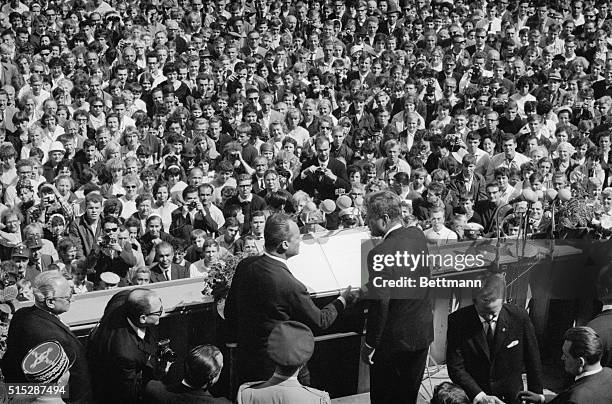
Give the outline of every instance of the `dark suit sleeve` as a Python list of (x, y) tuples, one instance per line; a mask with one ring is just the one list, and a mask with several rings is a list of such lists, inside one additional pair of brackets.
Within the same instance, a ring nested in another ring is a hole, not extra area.
[(237, 265), (227, 297), (224, 309), (224, 314), (227, 326), (227, 333), (226, 342), (231, 343), (237, 342), (237, 323), (238, 319), (237, 296), (237, 292), (243, 281), (246, 275), (245, 271), (249, 268), (242, 264), (245, 261), (243, 261)]
[(197, 212), (195, 219), (194, 228), (202, 229), (210, 233), (217, 233), (218, 229), (217, 223), (213, 219), (209, 212), (205, 216), (201, 212)]
[(525, 345), (524, 356), (524, 361), (526, 369), (527, 377), (528, 390), (538, 394), (543, 394), (542, 371), (542, 367), (539, 350), (536, 337), (535, 329), (527, 313), (524, 313), (523, 320), (523, 336)]
[(465, 325), (465, 321), (456, 314), (451, 314), (448, 318), (447, 341), (447, 349), (446, 356), (448, 373), (451, 381), (459, 385), (467, 394), (471, 401), (482, 389), (472, 377), (466, 369), (461, 345), (463, 338), (461, 331)]
[(343, 189), (348, 192), (351, 188), (347, 173), (346, 166), (341, 162), (339, 161), (334, 173), (338, 177), (333, 185), (335, 189)]
[(178, 238), (182, 238), (183, 236), (182, 232), (185, 225), (185, 219), (183, 218), (180, 210), (176, 210), (171, 213), (172, 222), (170, 226), (169, 233), (173, 236)]
[(142, 372), (137, 370), (137, 364), (135, 360), (128, 356), (123, 355), (119, 356), (115, 356), (117, 363), (117, 367), (116, 371), (119, 373), (114, 378), (119, 382), (112, 387), (117, 390), (116, 396), (127, 398), (129, 403), (137, 403), (142, 387)]
[(368, 291), (370, 300), (369, 305), (366, 326), (366, 337), (365, 341), (367, 345), (373, 348), (377, 348), (380, 342), (387, 321), (390, 301), (390, 290), (387, 288), (374, 287), (374, 278), (379, 276), (383, 279), (390, 279), (390, 275), (386, 267), (380, 272), (373, 272), (373, 259), (374, 251), (370, 251), (367, 258), (367, 263), (369, 272)]
[(301, 284), (297, 283), (289, 291), (289, 300), (295, 315), (295, 319), (305, 324), (311, 328), (325, 329), (332, 325), (338, 316), (344, 309), (343, 303), (338, 299), (336, 299), (322, 309), (319, 309), (314, 303), (305, 286)]
[(81, 239), (79, 236), (78, 228), (78, 224), (80, 220), (81, 219), (77, 219), (70, 225), (69, 230), (69, 236), (74, 242), (75, 246), (77, 250), (76, 255), (77, 258), (82, 258), (83, 256), (83, 247)]

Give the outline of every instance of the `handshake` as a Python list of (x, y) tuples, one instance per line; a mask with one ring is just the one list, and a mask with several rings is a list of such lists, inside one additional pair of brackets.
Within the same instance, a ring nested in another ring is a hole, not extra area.
[(355, 304), (362, 299), (365, 294), (361, 288), (359, 289), (352, 290), (352, 287), (349, 285), (345, 290), (341, 292), (339, 297), (342, 297), (346, 303), (345, 308), (351, 307)]

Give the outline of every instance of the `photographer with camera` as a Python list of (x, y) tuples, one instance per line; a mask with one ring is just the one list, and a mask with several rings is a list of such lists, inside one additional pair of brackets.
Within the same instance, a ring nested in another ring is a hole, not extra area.
[(219, 230), (217, 223), (211, 215), (209, 208), (205, 207), (200, 199), (198, 188), (190, 185), (183, 189), (182, 195), (184, 203), (182, 207), (175, 209), (172, 213), (172, 223), (169, 231), (172, 236), (189, 241), (192, 229), (202, 229), (210, 233), (215, 233)]
[(161, 299), (155, 292), (147, 289), (135, 289), (120, 292), (111, 298), (99, 325), (91, 334), (88, 344), (88, 359), (92, 375), (94, 395), (99, 403), (122, 403), (127, 404), (140, 402), (145, 386), (149, 381), (162, 378), (170, 362), (174, 359), (175, 355), (169, 347), (169, 340), (159, 341), (157, 327), (164, 311)]
[(94, 247), (91, 256), (87, 258), (92, 260), (91, 265), (94, 269), (95, 273), (91, 275), (89, 280), (93, 282), (97, 285), (100, 281), (99, 275), (105, 272), (112, 272), (118, 275), (121, 279), (118, 286), (122, 287), (128, 285), (127, 276), (129, 269), (137, 264), (136, 258), (132, 252), (131, 244), (129, 240), (119, 241), (118, 234), (120, 224), (118, 218), (111, 216), (107, 216), (103, 222), (101, 235), (97, 238), (98, 243)]

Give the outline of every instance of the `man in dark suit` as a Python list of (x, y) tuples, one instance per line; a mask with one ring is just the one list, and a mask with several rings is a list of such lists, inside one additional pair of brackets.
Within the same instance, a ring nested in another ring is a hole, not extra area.
[(183, 190), (182, 195), (185, 204), (181, 207), (174, 210), (171, 214), (172, 220), (169, 233), (173, 236), (180, 239), (187, 240), (191, 240), (191, 231), (194, 229), (202, 229), (210, 233), (216, 233), (218, 229), (217, 223), (214, 220), (205, 206), (200, 201), (198, 188), (190, 185)]
[(451, 380), (465, 390), (469, 398), (475, 403), (518, 403), (517, 394), (523, 389), (522, 372), (526, 370), (529, 390), (543, 398), (542, 369), (535, 331), (527, 312), (518, 306), (503, 303), (505, 291), (505, 282), (500, 274), (491, 274), (482, 279), (482, 287), (474, 291), (474, 304), (460, 309), (449, 316), (447, 338), (447, 366)]
[[(589, 327), (574, 327), (565, 332), (562, 359), (564, 363), (565, 371), (575, 377), (574, 383), (566, 390), (562, 392), (548, 402), (552, 404), (608, 404), (612, 402), (612, 369), (602, 366), (600, 362), (603, 351), (603, 345), (601, 339), (594, 330)], [(521, 391), (519, 397), (523, 403), (542, 403), (541, 395), (528, 391)]]
[(152, 404), (172, 404), (176, 403), (189, 404), (228, 404), (231, 402), (224, 398), (214, 398), (208, 390), (218, 381), (223, 365), (223, 356), (219, 349), (212, 345), (201, 345), (192, 349), (185, 360), (185, 377), (181, 382), (170, 385), (165, 385), (160, 381), (154, 380), (148, 383), (145, 389), (144, 396), (144, 402)]
[(601, 271), (597, 283), (599, 299), (603, 304), (602, 311), (586, 325), (593, 329), (601, 338), (603, 345), (603, 354), (601, 360), (601, 365), (607, 367), (612, 367), (612, 267), (606, 265)]
[(365, 89), (374, 87), (376, 81), (376, 77), (371, 70), (372, 62), (372, 56), (368, 53), (364, 53), (359, 57), (358, 64), (358, 71), (351, 71), (347, 73), (347, 82), (349, 83), (354, 80), (358, 80), (363, 88)]
[(381, 284), (379, 280), (405, 276), (417, 279), (422, 276), (429, 277), (429, 268), (423, 265), (413, 268), (395, 266), (378, 268), (374, 265), (376, 258), (403, 251), (413, 254), (428, 254), (427, 242), (422, 231), (415, 227), (406, 228), (402, 226), (401, 201), (397, 195), (389, 191), (381, 191), (371, 195), (366, 206), (368, 223), (372, 236), (383, 236), (383, 241), (369, 252), (367, 259), (369, 275), (367, 286), (369, 303), (365, 343), (362, 349), (362, 360), (370, 365), (370, 394), (372, 403), (416, 403), (426, 361), (429, 345), (433, 340), (433, 320), (431, 299), (427, 288), (407, 288), (399, 293)]
[(17, 311), (11, 321), (7, 342), (7, 349), (2, 361), (2, 371), (7, 383), (23, 383), (27, 381), (22, 370), (22, 361), (29, 350), (44, 342), (51, 341), (57, 341), (67, 354), (71, 362), (69, 385), (69, 403), (77, 402), (88, 403), (92, 401), (90, 383), (90, 377), (86, 357), (85, 348), (71, 331), (68, 326), (61, 321), (58, 315), (69, 310), (72, 297), (70, 285), (62, 275), (54, 271), (49, 271), (38, 275), (33, 284), (34, 288), (35, 304)]
[(77, 249), (77, 258), (88, 257), (91, 253), (96, 245), (101, 234), (102, 221), (100, 217), (102, 210), (102, 196), (96, 193), (89, 193), (85, 199), (85, 213), (71, 224), (69, 230), (69, 235), (75, 242)]
[(183, 266), (173, 263), (174, 249), (170, 243), (162, 242), (155, 246), (157, 263), (150, 268), (150, 282), (153, 283), (179, 279), (189, 278), (189, 270)]
[(451, 176), (450, 190), (454, 195), (454, 200), (457, 200), (458, 196), (465, 193), (469, 194), (474, 202), (478, 202), (487, 198), (486, 189), (486, 181), (484, 177), (475, 171), (476, 167), (476, 157), (470, 154), (466, 154), (462, 160), (462, 170), (459, 174)]
[(92, 376), (94, 396), (102, 403), (136, 403), (140, 401), (143, 390), (148, 382), (160, 376), (159, 369), (163, 369), (158, 358), (158, 340), (156, 328), (163, 313), (162, 302), (155, 292), (145, 289), (134, 289), (126, 296), (120, 291), (121, 299), (111, 299), (112, 309), (106, 310), (99, 326), (92, 332), (88, 345), (88, 358)]
[(338, 195), (350, 192), (350, 183), (349, 183), (345, 165), (337, 159), (330, 157), (330, 143), (327, 137), (319, 136), (315, 141), (315, 147), (317, 155), (304, 163), (305, 168), (293, 183), (295, 190), (302, 190), (318, 200), (332, 199), (336, 200)]
[[(238, 264), (226, 301), (225, 316), (228, 326), (228, 341), (238, 344), (236, 357), (237, 385), (251, 381), (268, 380), (274, 372), (276, 366), (266, 352), (267, 339), (273, 328), (280, 322), (291, 320), (299, 321), (314, 330), (327, 329), (344, 310), (352, 298), (349, 287), (336, 299), (320, 310), (314, 303), (305, 286), (293, 276), (286, 264), (287, 259), (299, 253), (300, 235), (298, 226), (288, 215), (276, 214), (267, 219), (264, 232), (265, 244), (265, 253), (260, 256), (246, 258)], [(309, 384), (308, 368), (304, 366), (299, 376), (300, 382), (305, 385)]]

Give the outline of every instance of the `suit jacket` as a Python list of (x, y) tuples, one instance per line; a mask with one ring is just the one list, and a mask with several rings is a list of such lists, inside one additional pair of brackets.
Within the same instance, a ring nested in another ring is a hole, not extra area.
[(254, 352), (261, 353), (265, 352), (268, 337), (273, 328), (280, 322), (292, 320), (301, 322), (314, 330), (327, 329), (345, 308), (338, 298), (320, 310), (315, 304), (305, 286), (293, 276), (285, 264), (267, 255), (245, 258), (238, 265), (226, 300), (225, 315), (229, 332), (229, 341), (238, 342), (239, 348)]
[(214, 398), (208, 391), (201, 389), (195, 389), (187, 386), (181, 383), (166, 386), (161, 381), (153, 380), (147, 384), (144, 393), (144, 402), (152, 404), (173, 404), (177, 403), (186, 404), (230, 404), (231, 402), (224, 398)]
[(147, 383), (152, 380), (156, 370), (155, 365), (158, 338), (155, 327), (147, 329), (144, 339), (140, 339), (128, 322), (124, 306), (124, 302), (130, 291), (117, 293), (109, 302), (99, 326), (92, 333), (89, 340), (87, 353), (92, 376), (94, 396), (102, 403), (137, 403)]
[(28, 351), (41, 343), (54, 340), (60, 343), (70, 359), (72, 364), (70, 371), (69, 387), (70, 397), (69, 402), (91, 402), (91, 383), (89, 371), (86, 359), (86, 353), (85, 348), (67, 326), (55, 315), (35, 306), (19, 309), (11, 321), (8, 334), (6, 353), (2, 359), (2, 371), (7, 382), (27, 382), (20, 365)]
[(433, 326), (432, 303), (428, 289), (422, 288), (416, 289), (414, 294), (409, 296), (397, 296), (390, 290), (377, 287), (375, 278), (380, 276), (384, 279), (389, 279), (397, 275), (405, 275), (415, 277), (425, 276), (429, 277), (429, 266), (420, 266), (410, 273), (406, 274), (407, 269), (385, 267), (380, 271), (376, 271), (373, 266), (373, 256), (380, 254), (393, 254), (397, 251), (406, 251), (410, 253), (419, 254), (427, 253), (428, 249), (426, 239), (422, 231), (416, 227), (405, 228), (401, 227), (388, 234), (384, 240), (370, 251), (367, 258), (369, 275), (368, 290), (371, 291), (366, 326), (366, 343), (377, 350), (374, 356), (381, 355), (388, 356), (396, 352), (415, 351), (427, 348), (433, 340)]
[[(376, 81), (376, 77), (373, 72), (369, 72), (365, 77), (363, 83), (363, 84), (366, 88), (370, 88), (374, 86), (375, 86)], [(349, 83), (353, 80), (359, 80), (361, 81), (359, 72), (357, 71), (351, 71), (347, 73), (347, 82)]]
[(224, 216), (229, 218), (229, 208), (233, 205), (237, 205), (242, 207), (242, 212), (244, 216), (244, 222), (241, 231), (244, 234), (250, 232), (250, 224), (253, 212), (258, 211), (263, 211), (267, 205), (264, 199), (256, 194), (252, 193), (252, 198), (250, 202), (241, 203), (237, 195), (235, 195), (226, 201), (224, 211)]
[[(320, 200), (331, 199), (336, 200), (338, 196), (336, 193), (337, 190), (343, 194), (349, 192), (351, 187), (348, 178), (345, 164), (331, 156), (327, 166), (337, 178), (335, 182), (333, 182), (322, 174), (318, 173), (314, 173), (308, 174), (303, 180), (300, 175), (296, 176), (293, 185), (295, 190), (301, 190)], [(317, 157), (315, 157), (304, 163), (302, 167), (306, 168), (312, 166), (320, 166)]]
[(258, 404), (277, 403), (284, 402), (288, 403), (313, 404), (322, 404), (331, 403), (331, 400), (327, 392), (301, 385), (298, 380), (285, 379), (275, 375), (271, 379), (265, 382), (251, 382), (242, 384), (239, 389), (237, 396), (237, 404)]
[(16, 128), (12, 120), (15, 114), (15, 113), (19, 111), (16, 107), (7, 106), (4, 113), (4, 124), (7, 131), (11, 132), (15, 132)]
[(475, 203), (481, 200), (485, 200), (487, 198), (486, 191), (486, 180), (482, 175), (478, 173), (474, 173), (474, 177), (472, 181), (471, 187), (468, 191), (467, 187), (467, 183), (464, 178), (462, 173), (460, 173), (451, 177), (450, 190), (454, 195), (453, 199), (455, 200), (460, 195), (465, 192), (467, 192), (471, 195), (474, 202)]
[(604, 345), (604, 352), (601, 361), (602, 366), (608, 367), (612, 367), (612, 310), (605, 310), (588, 323), (587, 326), (593, 328), (601, 338)]
[(610, 387), (612, 384), (612, 369), (604, 367), (602, 371), (593, 375), (583, 377), (574, 382), (567, 390), (561, 393), (552, 400), (549, 404), (580, 404), (584, 403), (593, 404), (607, 404), (612, 402), (612, 390)]
[[(182, 279), (189, 278), (189, 269), (177, 264), (173, 263), (172, 262), (170, 272), (171, 270), (171, 280)], [(163, 272), (158, 263), (150, 268), (150, 279), (151, 283), (162, 282), (167, 281)]]
[(447, 365), (451, 380), (464, 389), (471, 401), (481, 391), (496, 396), (506, 403), (517, 403), (516, 397), (519, 391), (523, 390), (522, 372), (526, 369), (528, 386), (528, 390), (542, 395), (542, 367), (534, 328), (525, 309), (512, 305), (504, 304), (497, 320), (494, 339), (493, 355), (490, 354), (483, 326), (473, 305), (462, 308), (451, 314), (448, 319), (447, 344)]
[(189, 215), (183, 218), (182, 211), (182, 206), (172, 211), (171, 216), (172, 220), (170, 229), (169, 231), (171, 236), (185, 240), (191, 240), (191, 231), (194, 229), (202, 229), (211, 233), (217, 233), (218, 227), (216, 223), (210, 215), (203, 216), (199, 211), (195, 213), (193, 224)]
[(86, 223), (85, 214), (74, 221), (69, 228), (69, 235), (73, 240), (77, 248), (77, 258), (81, 258), (89, 256), (98, 242), (98, 238), (101, 234), (102, 218), (99, 219), (95, 232), (92, 231), (91, 227)]
[(17, 68), (13, 64), (1, 62), (3, 63), (0, 63), (1, 67), (0, 78), (0, 84), (3, 86), (9, 85), (16, 86), (13, 84), (13, 80), (17, 78), (19, 74)]

